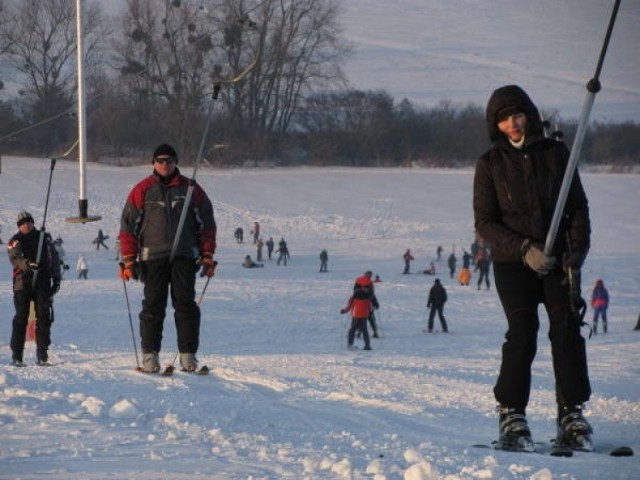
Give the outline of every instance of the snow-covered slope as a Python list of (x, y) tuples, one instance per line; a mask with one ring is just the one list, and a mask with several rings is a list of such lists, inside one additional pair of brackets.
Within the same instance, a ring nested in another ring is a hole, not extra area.
[[(472, 448), (473, 444), (491, 442), (497, 430), (492, 389), (498, 368), (505, 323), (495, 291), (458, 286), (446, 273), (445, 259), (435, 264), (450, 297), (445, 309), (451, 333), (424, 334), (426, 293), (433, 279), (424, 275), (401, 275), (403, 250), (410, 247), (415, 255), (414, 272), (434, 259), (437, 245), (460, 252), (472, 242), (471, 171), (330, 169), (199, 171), (198, 178), (213, 199), (219, 228), (218, 273), (204, 295), (200, 360), (213, 368), (210, 377), (199, 377), (178, 372), (170, 379), (137, 373), (126, 301), (112, 249), (96, 251), (91, 243), (99, 227), (114, 240), (124, 199), (132, 185), (150, 171), (150, 167), (122, 168), (88, 165), (89, 214), (102, 216), (100, 223), (70, 224), (64, 218), (77, 215), (77, 164), (59, 161), (54, 171), (47, 231), (63, 237), (70, 269), (56, 298), (51, 355), (56, 367), (11, 368), (9, 342), (13, 310), (9, 262), (0, 260), (0, 479), (92, 479), (405, 479), (634, 479), (640, 470), (638, 457), (616, 459), (600, 454), (579, 453), (569, 460), (534, 454), (512, 454)], [(595, 336), (587, 343), (594, 394), (588, 412), (599, 451), (624, 443), (640, 450), (640, 393), (638, 388), (640, 332), (632, 332), (639, 310), (639, 175), (583, 175), (593, 216), (593, 248), (584, 270), (584, 295), (588, 295), (597, 278), (603, 278), (612, 298), (609, 334)], [(16, 212), (27, 208), (41, 225), (50, 161), (3, 158), (0, 179), (0, 222), (5, 243), (14, 230)], [(346, 350), (347, 317), (338, 313), (346, 301), (355, 277), (370, 268), (385, 280), (377, 286), (382, 338), (373, 340), (373, 352)], [(554, 434), (555, 401), (545, 320), (543, 316), (529, 415), (535, 440), (546, 443)], [(260, 221), (264, 236), (288, 240), (292, 258), (285, 268), (267, 260), (264, 269), (246, 270), (239, 266), (245, 254), (255, 255), (253, 244), (236, 245), (232, 231), (240, 225), (248, 232), (254, 221)], [(169, 308), (161, 359), (166, 364), (175, 356), (175, 330)], [(142, 286), (132, 281), (127, 286), (136, 340)], [(89, 260), (89, 280), (76, 280), (73, 268), (80, 253)], [(320, 249), (329, 251), (329, 273), (318, 273)], [(34, 363), (34, 345), (28, 344), (25, 360)]]
[[(445, 98), (457, 104), (475, 103), (484, 107), (491, 92), (501, 85), (516, 83), (526, 89), (545, 112), (557, 111), (565, 119), (579, 117), (586, 94), (586, 82), (593, 77), (614, 2), (609, 0), (525, 0), (482, 2), (465, 0), (402, 0), (393, 4), (383, 0), (349, 0), (343, 2), (345, 35), (355, 47), (354, 55), (345, 66), (350, 81), (355, 88), (388, 90), (397, 100), (405, 98), (431, 107)], [(640, 1), (622, 1), (601, 75), (602, 91), (597, 94), (592, 119), (603, 121), (640, 121), (640, 62), (634, 60), (640, 40)]]

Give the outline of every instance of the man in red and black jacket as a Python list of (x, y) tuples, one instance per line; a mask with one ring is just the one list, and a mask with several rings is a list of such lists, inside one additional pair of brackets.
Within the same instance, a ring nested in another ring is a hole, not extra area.
[(140, 278), (144, 283), (144, 297), (139, 318), (144, 371), (150, 373), (158, 372), (160, 368), (159, 358), (164, 320), (169, 289), (174, 309), (181, 366), (190, 372), (197, 369), (196, 355), (199, 345), (200, 309), (195, 300), (195, 278), (197, 270), (201, 267), (201, 276), (212, 277), (216, 268), (213, 256), (216, 246), (216, 227), (212, 203), (200, 185), (194, 182), (191, 200), (173, 259), (171, 260), (172, 247), (191, 180), (181, 174), (177, 168), (178, 158), (176, 152), (170, 145), (162, 144), (155, 149), (153, 156), (154, 173), (133, 187), (127, 198), (122, 214), (119, 238), (122, 258), (121, 277), (126, 281)]

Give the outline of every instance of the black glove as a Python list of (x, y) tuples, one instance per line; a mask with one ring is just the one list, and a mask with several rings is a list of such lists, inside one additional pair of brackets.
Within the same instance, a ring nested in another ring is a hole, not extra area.
[(586, 257), (586, 253), (584, 252), (577, 251), (571, 254), (565, 254), (563, 257), (563, 262), (562, 266), (565, 271), (571, 268), (571, 269), (576, 270), (580, 270), (583, 264)]
[(52, 296), (56, 295), (59, 292), (61, 284), (61, 280), (57, 278), (54, 278), (52, 282), (51, 293)]

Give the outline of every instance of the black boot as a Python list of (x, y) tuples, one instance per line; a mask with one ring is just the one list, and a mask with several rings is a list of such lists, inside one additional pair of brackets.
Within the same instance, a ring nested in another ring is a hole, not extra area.
[(496, 445), (497, 449), (513, 451), (519, 451), (534, 452), (534, 446), (530, 431), (527, 422), (524, 409), (513, 408), (501, 405), (497, 408), (499, 415), (499, 439)]
[(564, 446), (574, 450), (587, 451), (593, 451), (593, 445), (591, 436), (593, 432), (592, 428), (582, 414), (583, 405), (575, 405), (567, 406), (558, 406), (557, 431), (556, 444), (560, 446)]

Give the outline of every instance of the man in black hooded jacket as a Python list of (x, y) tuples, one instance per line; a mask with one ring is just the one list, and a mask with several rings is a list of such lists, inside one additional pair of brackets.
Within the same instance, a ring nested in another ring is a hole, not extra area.
[(577, 170), (573, 177), (558, 234), (551, 255), (544, 254), (544, 244), (559, 194), (570, 152), (563, 143), (545, 138), (538, 110), (524, 90), (514, 84), (496, 89), (489, 100), (486, 111), (487, 128), (493, 147), (476, 162), (473, 203), (476, 230), (492, 247), (495, 283), (508, 323), (499, 376), (494, 389), (500, 415), (500, 445), (506, 449), (529, 450), (533, 448), (525, 411), (529, 400), (531, 381), (531, 365), (536, 354), (539, 323), (538, 304), (544, 304), (549, 318), (549, 337), (551, 341), (558, 412), (558, 440), (575, 449), (590, 450), (592, 429), (582, 415), (582, 404), (589, 400), (591, 392), (587, 366), (585, 342), (580, 333), (581, 318), (572, 311), (567, 272), (571, 271), (579, 282), (579, 271), (590, 247), (590, 225), (588, 203)]

